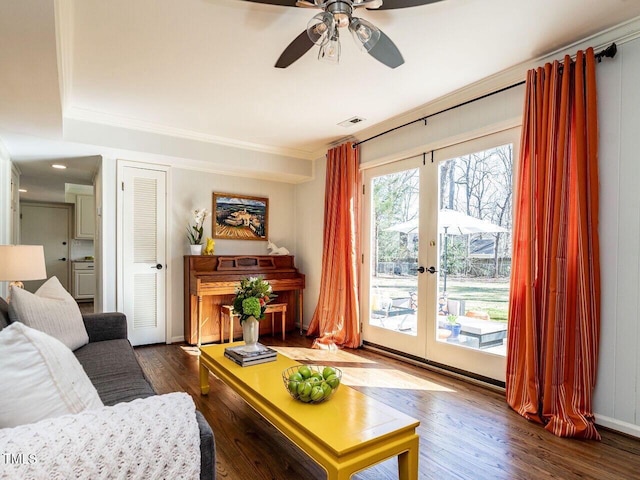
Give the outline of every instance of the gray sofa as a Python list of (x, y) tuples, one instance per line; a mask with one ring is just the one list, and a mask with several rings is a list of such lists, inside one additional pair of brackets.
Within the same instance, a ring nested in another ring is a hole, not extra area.
[[(84, 314), (83, 318), (89, 337), (89, 343), (73, 352), (95, 387), (103, 403), (108, 406), (150, 396), (156, 394), (138, 362), (133, 349), (127, 338), (127, 326), (126, 317), (120, 313), (101, 313), (97, 314)], [(205, 480), (215, 480), (215, 446), (213, 432), (200, 411), (195, 412), (200, 431), (201, 469), (200, 479)], [(0, 330), (9, 324), (8, 307), (5, 301), (0, 297)]]

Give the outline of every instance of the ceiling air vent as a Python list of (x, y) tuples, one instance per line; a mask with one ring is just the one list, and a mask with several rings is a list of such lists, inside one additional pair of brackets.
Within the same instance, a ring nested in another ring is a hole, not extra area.
[(339, 123), (338, 125), (345, 127), (349, 127), (357, 124), (366, 120), (367, 119), (365, 119), (361, 117), (355, 116)]

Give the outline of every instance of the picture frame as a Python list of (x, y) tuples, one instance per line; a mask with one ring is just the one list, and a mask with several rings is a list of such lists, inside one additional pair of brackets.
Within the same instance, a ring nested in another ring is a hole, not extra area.
[(242, 240), (268, 241), (268, 227), (269, 199), (265, 197), (213, 192), (212, 238), (217, 239)]

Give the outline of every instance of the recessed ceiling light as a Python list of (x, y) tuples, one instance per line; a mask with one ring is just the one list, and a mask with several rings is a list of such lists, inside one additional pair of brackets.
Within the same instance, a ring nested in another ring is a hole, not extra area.
[(64, 165), (58, 164), (54, 164), (53, 163), (52, 168), (61, 169), (65, 169), (68, 168)]
[(21, 188), (17, 190), (21, 193), (25, 193), (29, 192), (25, 189)]

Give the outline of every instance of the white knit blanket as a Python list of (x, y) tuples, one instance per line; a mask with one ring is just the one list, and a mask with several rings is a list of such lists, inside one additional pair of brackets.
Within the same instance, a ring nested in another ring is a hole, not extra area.
[(172, 393), (165, 395), (159, 395), (116, 405), (40, 421), (36, 423), (0, 430), (0, 479), (198, 479), (200, 474), (200, 439), (193, 400), (186, 393)]

